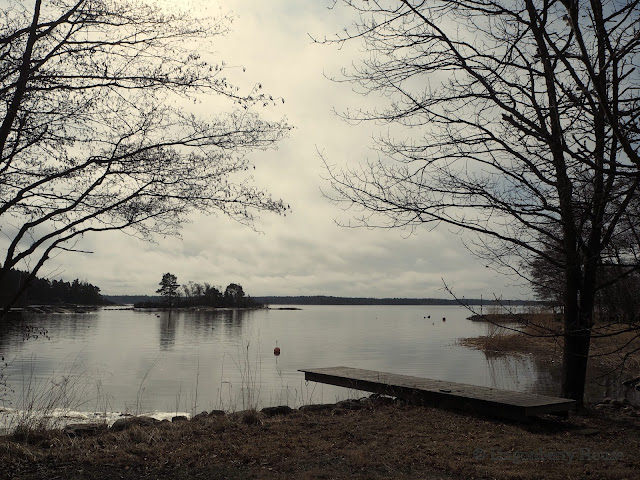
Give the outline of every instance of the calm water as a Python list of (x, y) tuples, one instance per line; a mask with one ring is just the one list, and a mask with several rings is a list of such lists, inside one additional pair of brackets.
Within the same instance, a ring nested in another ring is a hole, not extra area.
[[(263, 406), (286, 404), (295, 407), (302, 404), (330, 402), (356, 394), (345, 389), (305, 381), (298, 369), (342, 365), (545, 394), (558, 394), (558, 366), (537, 363), (527, 356), (490, 358), (481, 352), (456, 345), (458, 338), (487, 335), (488, 325), (465, 320), (470, 313), (461, 307), (405, 306), (304, 306), (302, 310), (271, 310), (200, 312), (150, 312), (106, 310), (80, 315), (35, 315), (25, 322), (48, 330), (48, 337), (24, 339), (24, 324), (12, 324), (0, 332), (0, 352), (11, 365), (4, 370), (13, 392), (5, 392), (6, 406), (22, 408), (25, 398), (32, 398), (34, 392), (56, 391), (56, 402), (82, 411), (126, 411), (137, 413), (152, 411), (197, 412), (216, 408), (238, 410), (254, 405)], [(281, 355), (277, 357), (272, 353), (275, 346), (281, 347)]]

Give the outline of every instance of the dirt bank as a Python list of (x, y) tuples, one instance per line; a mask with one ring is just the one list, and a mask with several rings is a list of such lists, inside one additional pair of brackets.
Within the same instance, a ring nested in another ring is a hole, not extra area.
[(528, 424), (512, 423), (395, 402), (367, 401), (321, 410), (295, 410), (287, 415), (268, 416), (264, 414), (201, 415), (190, 421), (180, 420), (135, 426), (119, 432), (104, 428), (85, 436), (70, 437), (61, 432), (21, 433), (0, 439), (1, 478), (127, 479), (140, 478), (169, 479), (205, 478), (228, 479), (466, 479), (473, 478), (522, 479), (587, 478), (614, 479), (633, 478), (640, 469), (637, 453), (640, 446), (640, 421), (638, 417), (598, 411), (589, 416), (573, 416), (566, 420), (543, 418)]

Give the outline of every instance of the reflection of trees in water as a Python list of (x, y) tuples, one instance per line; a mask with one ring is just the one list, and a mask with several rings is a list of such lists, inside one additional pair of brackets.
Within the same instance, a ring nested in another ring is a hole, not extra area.
[(220, 309), (222, 310), (211, 311), (189, 312), (188, 320), (185, 325), (188, 330), (188, 334), (224, 336), (225, 338), (240, 339), (244, 337), (244, 329), (248, 321), (254, 316), (254, 310), (232, 309)]
[[(498, 388), (538, 394), (556, 396), (560, 395), (562, 378), (562, 365), (539, 360), (530, 356), (516, 355), (507, 355), (494, 352), (484, 352), (491, 385)], [(614, 399), (625, 399), (633, 405), (640, 406), (640, 392), (634, 389), (623, 385), (619, 372), (606, 372), (591, 368), (588, 372), (585, 394), (585, 401), (589, 403), (597, 403), (606, 397)]]
[(232, 339), (244, 339), (243, 330), (247, 321), (253, 317), (254, 311), (250, 310), (234, 309), (206, 310), (175, 311), (170, 313), (164, 311), (159, 317), (160, 347), (163, 351), (173, 349), (175, 345), (178, 326), (184, 331), (185, 338), (197, 338), (201, 340), (205, 340), (221, 336)]
[(248, 310), (230, 310), (225, 312), (224, 319), (222, 325), (225, 336), (230, 338), (239, 339), (243, 339), (243, 325), (244, 321), (249, 319)]
[(160, 349), (164, 351), (173, 349), (175, 345), (176, 329), (176, 319), (177, 315), (170, 312), (164, 313), (160, 317)]
[(13, 335), (13, 331), (12, 322), (8, 321), (0, 322), (0, 355), (7, 355), (9, 351), (9, 347), (11, 344), (11, 338)]
[(506, 355), (493, 352), (484, 352), (487, 364), (487, 369), (491, 383), (494, 387), (531, 393), (556, 396), (560, 393), (561, 369), (554, 364), (546, 364), (536, 360), (529, 356), (517, 355)]
[[(24, 313), (19, 316), (7, 316), (0, 324), (0, 358), (2, 362), (0, 366), (0, 400), (11, 402), (14, 393), (19, 391), (20, 385), (24, 380), (25, 375), (30, 384), (26, 389), (42, 387), (36, 383), (48, 375), (52, 366), (45, 355), (44, 361), (36, 358), (41, 345), (49, 340), (66, 339), (82, 340), (95, 335), (96, 314), (87, 314), (49, 313), (45, 314), (33, 313)], [(78, 354), (75, 361), (82, 362), (82, 355)]]
[(96, 322), (96, 315), (92, 313), (84, 314), (53, 314), (23, 313), (22, 316), (8, 317), (0, 323), (0, 355), (14, 355), (25, 347), (25, 341), (45, 341), (49, 338), (69, 338), (78, 339), (93, 335)]

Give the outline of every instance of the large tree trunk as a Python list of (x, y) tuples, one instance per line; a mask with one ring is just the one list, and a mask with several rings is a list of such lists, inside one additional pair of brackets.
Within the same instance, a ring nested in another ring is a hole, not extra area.
[(588, 327), (583, 326), (581, 320), (569, 326), (565, 321), (564, 348), (564, 357), (562, 391), (562, 396), (576, 400), (578, 408), (584, 406), (584, 398), (587, 366), (588, 362), (588, 356), (591, 336)]
[(578, 409), (584, 405), (584, 396), (591, 336), (591, 330), (595, 297), (595, 276), (596, 264), (595, 260), (590, 260), (586, 266), (584, 276), (580, 275), (580, 269), (576, 267), (567, 272), (567, 286), (565, 298), (564, 341), (562, 396), (576, 400)]

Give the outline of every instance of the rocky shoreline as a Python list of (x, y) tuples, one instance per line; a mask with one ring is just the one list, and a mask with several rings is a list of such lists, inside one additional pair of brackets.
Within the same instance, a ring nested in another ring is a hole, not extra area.
[(0, 479), (152, 479), (159, 480), (226, 479), (230, 480), (323, 479), (412, 480), (421, 479), (460, 480), (472, 478), (513, 479), (634, 479), (640, 469), (640, 418), (621, 416), (610, 410), (595, 410), (587, 415), (572, 415), (566, 420), (544, 417), (524, 424), (409, 404), (382, 397), (368, 398), (300, 408), (279, 407), (233, 413), (203, 412), (190, 419), (182, 415), (166, 421), (137, 417), (124, 418), (111, 426), (83, 427), (74, 431), (19, 431), (0, 439)]
[(297, 412), (323, 412), (333, 415), (342, 415), (349, 411), (402, 402), (401, 400), (375, 394), (358, 399), (349, 399), (330, 404), (310, 404), (294, 409), (286, 405), (261, 408), (260, 412), (253, 409), (235, 412), (228, 412), (220, 410), (203, 411), (190, 418), (186, 415), (176, 415), (169, 419), (160, 420), (148, 415), (131, 415), (125, 414), (110, 425), (104, 422), (80, 423), (70, 423), (62, 428), (62, 432), (69, 437), (80, 437), (94, 435), (107, 431), (118, 432), (124, 431), (134, 427), (151, 427), (163, 424), (186, 422), (198, 422), (206, 419), (224, 417), (249, 425), (260, 424), (265, 419), (280, 416), (285, 416)]

